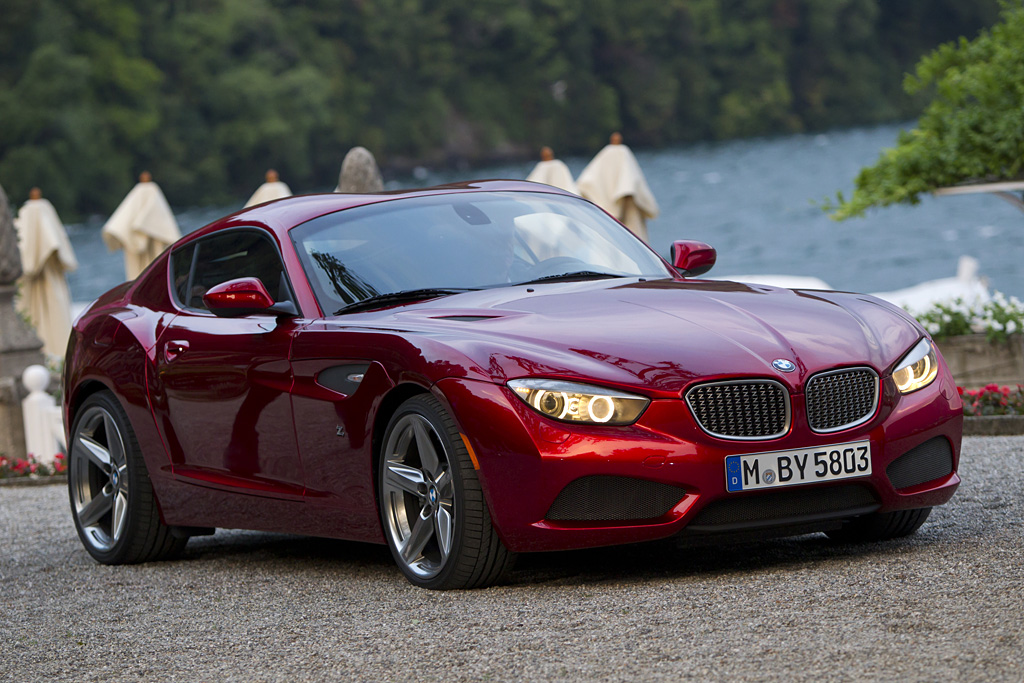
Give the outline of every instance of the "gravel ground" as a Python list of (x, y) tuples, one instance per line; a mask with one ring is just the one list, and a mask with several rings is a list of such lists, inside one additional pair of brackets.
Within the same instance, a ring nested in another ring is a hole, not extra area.
[(818, 535), (730, 547), (689, 549), (661, 545), (525, 556), (504, 585), (481, 591), (438, 593), (413, 588), (404, 580), (384, 547), (232, 530), (192, 540), (182, 561), (112, 568), (93, 563), (74, 534), (64, 486), (0, 489), (0, 681), (304, 680), (779, 680), (1024, 681), (1024, 437), (965, 438), (961, 490), (910, 539), (862, 546), (834, 546)]

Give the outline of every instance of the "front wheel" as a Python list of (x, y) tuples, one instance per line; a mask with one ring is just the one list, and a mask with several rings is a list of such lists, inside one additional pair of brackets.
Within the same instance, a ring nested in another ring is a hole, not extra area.
[(923, 524), (930, 514), (932, 507), (915, 509), (901, 510), (885, 513), (873, 513), (845, 522), (841, 528), (837, 530), (826, 532), (832, 540), (845, 543), (855, 543), (881, 541), (906, 536), (912, 534)]
[(387, 541), (396, 562), (409, 581), (420, 587), (435, 589), (479, 588), (494, 584), (511, 565), (515, 556), (506, 549), (494, 530), (475, 469), (452, 417), (435, 397), (425, 394), (408, 399), (391, 418), (384, 439), (378, 475), (380, 512)]
[(156, 501), (137, 439), (120, 404), (112, 393), (105, 391), (89, 396), (80, 409), (74, 423), (69, 446), (68, 484), (73, 520), (82, 543), (93, 558), (104, 564), (123, 564), (165, 559), (179, 553), (185, 546), (188, 538), (176, 538), (161, 521)]

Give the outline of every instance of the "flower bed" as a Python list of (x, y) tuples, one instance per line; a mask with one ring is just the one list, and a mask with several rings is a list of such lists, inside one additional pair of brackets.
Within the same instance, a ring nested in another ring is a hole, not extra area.
[(968, 390), (957, 387), (964, 403), (964, 428), (963, 432), (965, 436), (1003, 436), (1024, 434), (1024, 385), (1018, 384), (1014, 387), (991, 384), (976, 390)]
[(38, 462), (34, 456), (30, 454), (26, 459), (10, 458), (0, 455), (0, 480), (31, 477), (35, 478), (48, 477), (66, 473), (65, 454), (59, 454), (55, 455), (53, 466)]
[(1017, 384), (1015, 388), (990, 384), (980, 389), (974, 390), (969, 390), (957, 387), (964, 403), (964, 416), (989, 416), (1012, 415), (1024, 415), (1024, 385)]

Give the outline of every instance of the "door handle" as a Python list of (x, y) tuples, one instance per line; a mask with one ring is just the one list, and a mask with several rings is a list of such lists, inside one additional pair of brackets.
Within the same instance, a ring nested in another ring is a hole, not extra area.
[(171, 363), (189, 348), (189, 342), (182, 340), (176, 340), (167, 342), (164, 349), (164, 355), (166, 362)]

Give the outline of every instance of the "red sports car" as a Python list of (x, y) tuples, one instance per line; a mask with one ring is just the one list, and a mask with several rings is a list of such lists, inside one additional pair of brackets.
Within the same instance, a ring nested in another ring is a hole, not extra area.
[(480, 587), (497, 581), (517, 553), (621, 544), (673, 537), (755, 537), (823, 531), (839, 541), (886, 539), (911, 533), (957, 488), (963, 409), (953, 379), (925, 330), (902, 310), (867, 295), (779, 288), (695, 279), (715, 263), (715, 250), (698, 242), (676, 242), (671, 266), (616, 221), (587, 201), (543, 185), (488, 181), (419, 191), (374, 195), (309, 195), (271, 202), (230, 215), (179, 240), (136, 279), (104, 294), (76, 321), (66, 356), (64, 406), (70, 445), (69, 490), (75, 524), (86, 550), (101, 563), (118, 564), (167, 558), (182, 550), (188, 538), (222, 527), (296, 533), (388, 544), (401, 571), (416, 585), (431, 588)]

